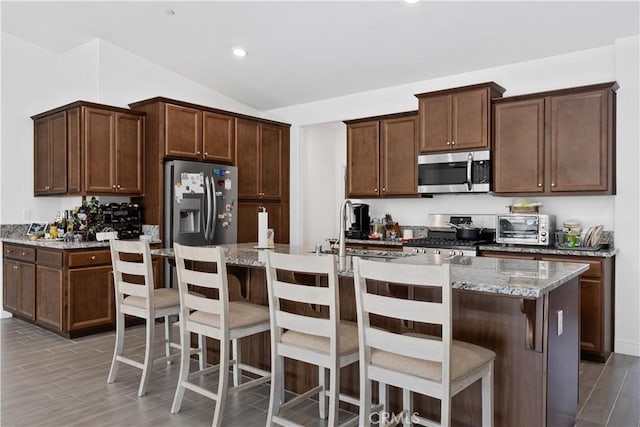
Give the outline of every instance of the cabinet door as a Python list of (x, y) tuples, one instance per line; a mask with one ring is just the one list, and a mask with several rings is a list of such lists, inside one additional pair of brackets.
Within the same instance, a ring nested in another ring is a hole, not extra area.
[(456, 150), (485, 149), (489, 149), (489, 137), (488, 124), (489, 110), (488, 89), (480, 89), (469, 91), (459, 92), (451, 94), (452, 111), (451, 148)]
[(380, 162), (379, 129), (379, 125), (378, 121), (371, 121), (351, 124), (347, 126), (347, 195), (350, 197), (354, 196), (367, 197), (376, 197), (380, 195), (379, 168)]
[(70, 331), (97, 326), (113, 324), (115, 311), (114, 300), (114, 290), (112, 282), (111, 265), (72, 269), (68, 270), (68, 287), (69, 327)]
[(49, 119), (46, 117), (34, 120), (34, 195), (48, 194), (50, 188), (49, 173), (50, 169), (51, 149), (49, 142)]
[(274, 239), (276, 243), (288, 243), (288, 229), (286, 231), (284, 227), (288, 228), (288, 224), (283, 221), (283, 208), (281, 204), (273, 203), (247, 202), (238, 202), (238, 243), (246, 243), (257, 242), (258, 236), (257, 214), (260, 207), (265, 207), (268, 213), (268, 228), (274, 229)]
[(81, 193), (82, 177), (81, 154), (81, 141), (80, 118), (80, 107), (67, 110), (67, 193)]
[(420, 144), (420, 152), (426, 153), (430, 152), (447, 151), (450, 149), (450, 144), (452, 135), (451, 126), (451, 95), (447, 94), (444, 95), (424, 97), (419, 99)]
[(265, 199), (276, 200), (280, 200), (282, 196), (282, 174), (284, 174), (282, 157), (283, 151), (283, 130), (279, 127), (265, 124), (261, 124), (260, 156), (260, 196)]
[(236, 123), (236, 165), (238, 168), (238, 198), (258, 198), (261, 191), (259, 186), (260, 178), (259, 150), (260, 138), (260, 123), (255, 121), (237, 118)]
[(529, 100), (494, 104), (494, 193), (532, 193), (544, 191), (544, 99)]
[(552, 192), (571, 191), (606, 191), (610, 189), (608, 179), (613, 160), (610, 149), (610, 129), (608, 108), (611, 91), (607, 89), (590, 92), (550, 97), (550, 175)]
[(190, 159), (202, 159), (201, 125), (202, 115), (200, 110), (179, 105), (165, 104), (165, 156), (170, 157)]
[(580, 313), (581, 326), (580, 330), (581, 342), (581, 349), (600, 354), (603, 347), (603, 303), (602, 286), (600, 280), (589, 279), (581, 278), (580, 282), (581, 290), (580, 298), (581, 302)]
[(20, 267), (21, 263), (15, 261), (4, 259), (3, 264), (3, 305), (6, 310), (15, 313), (19, 311), (19, 301), (21, 276)]
[(116, 185), (113, 165), (115, 161), (115, 117), (116, 113), (108, 110), (85, 107), (84, 112), (85, 125), (84, 132), (85, 191), (89, 193), (113, 193), (116, 189)]
[(203, 111), (203, 132), (202, 136), (203, 146), (203, 158), (207, 160), (230, 164), (234, 164), (235, 144), (235, 117)]
[(417, 195), (417, 178), (416, 174), (417, 164), (417, 152), (416, 148), (418, 132), (418, 115), (414, 116), (383, 120), (380, 123), (380, 148), (381, 152), (380, 175), (383, 196), (408, 195)]
[(143, 165), (144, 161), (143, 154), (143, 118), (138, 115), (120, 113), (116, 113), (116, 123), (115, 176), (116, 189), (118, 193), (135, 194), (142, 194), (143, 190)]
[(61, 194), (67, 192), (67, 133), (66, 112), (62, 111), (53, 115), (39, 119), (34, 122), (34, 194)]
[(37, 277), (36, 282), (37, 286), (36, 293), (37, 298), (36, 307), (36, 322), (41, 325), (53, 328), (60, 331), (64, 331), (64, 319), (63, 315), (64, 311), (63, 272), (63, 270), (37, 265)]

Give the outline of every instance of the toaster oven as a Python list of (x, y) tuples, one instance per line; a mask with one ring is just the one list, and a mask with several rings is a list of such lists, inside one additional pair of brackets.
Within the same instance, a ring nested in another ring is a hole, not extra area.
[(539, 214), (503, 214), (497, 216), (496, 227), (496, 243), (547, 246), (553, 244), (555, 228), (555, 216)]

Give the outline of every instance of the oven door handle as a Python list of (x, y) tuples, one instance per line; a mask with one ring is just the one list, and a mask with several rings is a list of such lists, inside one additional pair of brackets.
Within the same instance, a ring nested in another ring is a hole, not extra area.
[(467, 160), (466, 177), (467, 180), (466, 183), (469, 191), (472, 191), (473, 182), (472, 181), (472, 174), (473, 154), (469, 152)]

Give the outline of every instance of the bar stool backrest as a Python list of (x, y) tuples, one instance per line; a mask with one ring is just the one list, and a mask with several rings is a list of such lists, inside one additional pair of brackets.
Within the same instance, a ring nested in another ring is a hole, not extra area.
[[(154, 316), (153, 295), (154, 291), (152, 263), (149, 244), (145, 241), (123, 241), (114, 239), (110, 241), (110, 247), (114, 279), (115, 297), (117, 307), (122, 307), (125, 313), (141, 317)], [(129, 306), (123, 307), (123, 301), (128, 296), (143, 298), (145, 308)]]

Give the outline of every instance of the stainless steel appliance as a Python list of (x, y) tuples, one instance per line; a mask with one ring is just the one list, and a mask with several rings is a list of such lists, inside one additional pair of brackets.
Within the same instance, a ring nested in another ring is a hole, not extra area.
[[(478, 248), (480, 244), (489, 243), (493, 243), (495, 236), (495, 216), (491, 215), (461, 215), (439, 214), (430, 214), (427, 220), (428, 237), (412, 239), (403, 244), (403, 252), (439, 255), (447, 257), (464, 256), (477, 256), (479, 251)], [(457, 230), (448, 224), (473, 224), (481, 229), (478, 240), (463, 240), (457, 239)]]
[(200, 162), (174, 160), (165, 163), (164, 168), (165, 192), (164, 220), (165, 231), (164, 240), (168, 248), (175, 242), (187, 245), (206, 245), (232, 243), (237, 243), (237, 167)]
[(556, 223), (554, 215), (532, 214), (502, 214), (497, 216), (496, 239), (496, 243), (547, 246), (553, 244)]
[(418, 193), (423, 194), (452, 193), (464, 193), (487, 192), (491, 191), (491, 155), (489, 150), (484, 151), (460, 152), (420, 155), (418, 157)]
[(362, 203), (359, 204), (353, 203), (353, 216), (351, 224), (348, 230), (345, 231), (345, 237), (357, 239), (367, 239), (370, 231), (370, 226), (369, 205)]

